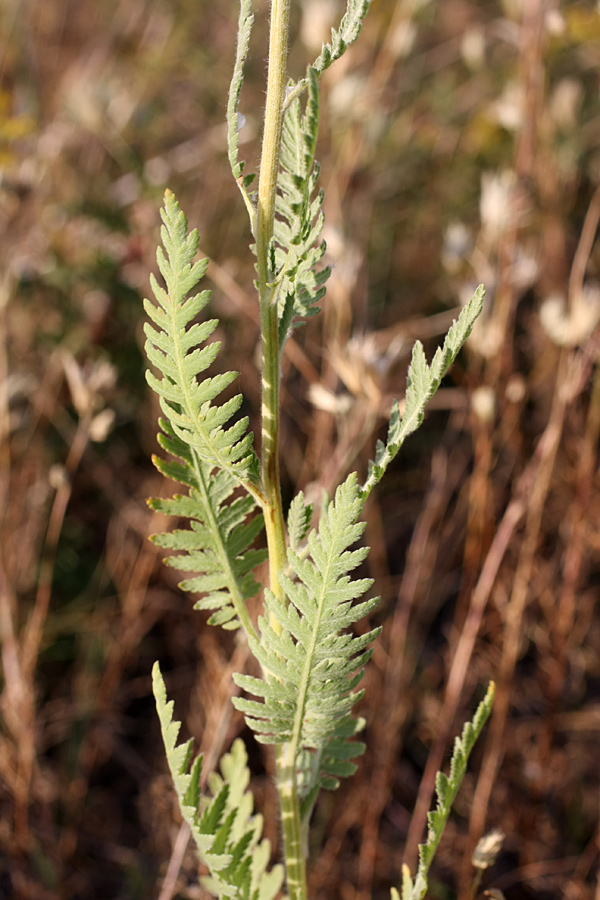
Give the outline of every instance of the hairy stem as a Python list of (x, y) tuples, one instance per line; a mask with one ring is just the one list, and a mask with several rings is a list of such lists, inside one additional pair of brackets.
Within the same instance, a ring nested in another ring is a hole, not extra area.
[(257, 220), (257, 248), (258, 266), (261, 300), (267, 299), (264, 295), (265, 289), (270, 296), (270, 269), (268, 259), (269, 246), (273, 235), (275, 208), (275, 199), (283, 119), (286, 82), (286, 65), (289, 23), (289, 0), (272, 0), (271, 13), (266, 107), (258, 195)]
[(277, 745), (276, 757), (278, 786), (284, 843), (287, 884), (290, 900), (307, 900), (306, 869), (306, 862), (301, 835), (302, 831), (300, 809), (296, 785), (295, 760), (289, 758), (289, 749), (281, 745)]
[(289, 0), (272, 0), (266, 109), (258, 193), (256, 241), (262, 348), (262, 475), (267, 507), (271, 508), (271, 528), (266, 524), (270, 558), (274, 549), (275, 570), (271, 567), (271, 589), (279, 595), (277, 572), (284, 538), (280, 490), (279, 464), (279, 366), (278, 315), (276, 293), (273, 283), (275, 277), (270, 258), (274, 227), (276, 190), (283, 119), (283, 102), (285, 97), (286, 63), (289, 20)]
[[(279, 576), (286, 564), (286, 545), (280, 486), (279, 459), (279, 352), (277, 299), (271, 251), (274, 230), (275, 204), (286, 85), (286, 68), (289, 22), (289, 0), (272, 0), (271, 13), (266, 109), (259, 183), (256, 228), (256, 242), (262, 345), (262, 432), (261, 465), (265, 496), (264, 511), (269, 554), (270, 586), (273, 593), (284, 602)], [(286, 760), (285, 747), (278, 747), (276, 752), (278, 786), (282, 816), (288, 891), (291, 900), (307, 900), (305, 860), (302, 848), (300, 814), (295, 775), (295, 761)]]

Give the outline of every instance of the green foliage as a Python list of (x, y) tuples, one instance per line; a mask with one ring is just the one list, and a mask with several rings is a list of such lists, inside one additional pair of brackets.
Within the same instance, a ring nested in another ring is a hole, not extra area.
[(149, 360), (162, 375), (160, 379), (148, 370), (146, 374), (148, 383), (159, 396), (162, 410), (174, 434), (193, 449), (199, 458), (232, 474), (238, 482), (249, 487), (258, 483), (258, 462), (252, 447), (253, 435), (247, 432), (248, 418), (242, 418), (228, 428), (223, 428), (238, 410), (243, 399), (240, 393), (219, 406), (212, 401), (237, 377), (237, 373), (229, 372), (198, 382), (197, 377), (213, 363), (220, 349), (219, 341), (200, 348), (218, 325), (216, 319), (190, 324), (205, 307), (211, 294), (207, 291), (187, 297), (205, 273), (208, 260), (193, 263), (199, 240), (197, 230), (187, 234), (187, 221), (173, 194), (166, 190), (162, 215), (161, 237), (167, 256), (160, 247), (157, 252), (157, 263), (166, 284), (166, 292), (151, 275), (151, 284), (158, 306), (146, 300), (144, 304), (145, 311), (156, 327), (145, 324), (146, 343), (145, 348)]
[(303, 492), (299, 492), (292, 501), (288, 514), (288, 535), (289, 545), (292, 550), (297, 552), (309, 529), (313, 511), (313, 504), (305, 504)]
[(150, 507), (165, 514), (188, 519), (191, 528), (154, 536), (153, 540), (161, 547), (183, 552), (180, 556), (168, 558), (167, 562), (182, 570), (199, 574), (180, 585), (184, 590), (205, 593), (195, 608), (216, 610), (209, 622), (231, 629), (243, 624), (247, 631), (254, 632), (244, 602), (256, 594), (258, 587), (252, 571), (265, 557), (265, 551), (250, 548), (262, 528), (262, 516), (250, 517), (256, 505), (253, 495), (231, 497), (240, 483), (251, 489), (256, 481), (257, 459), (251, 448), (252, 434), (244, 435), (248, 420), (243, 418), (227, 430), (222, 427), (237, 410), (243, 398), (239, 395), (219, 406), (211, 402), (236, 376), (231, 372), (198, 382), (197, 378), (214, 360), (220, 347), (218, 341), (199, 348), (216, 327), (216, 319), (192, 324), (193, 319), (203, 310), (210, 296), (207, 291), (185, 299), (205, 272), (207, 261), (193, 263), (198, 244), (197, 231), (187, 234), (187, 221), (172, 193), (166, 192), (162, 236), (169, 262), (159, 248), (157, 259), (168, 289), (166, 293), (152, 278), (152, 285), (159, 307), (145, 301), (145, 310), (159, 330), (146, 323), (146, 352), (149, 359), (162, 374), (161, 381), (147, 371), (148, 383), (159, 395), (162, 409), (168, 418), (159, 420), (162, 433), (157, 437), (160, 444), (175, 460), (153, 459), (158, 470), (167, 477), (188, 487), (190, 493), (167, 499), (151, 499)]
[(314, 70), (319, 74), (326, 70), (333, 62), (340, 58), (349, 46), (356, 41), (362, 29), (362, 25), (370, 6), (370, 0), (348, 0), (346, 11), (341, 21), (339, 30), (331, 28), (331, 42), (323, 45), (321, 53), (313, 64)]
[[(461, 737), (456, 738), (448, 776), (441, 772), (437, 773), (436, 782), (437, 807), (428, 814), (428, 832), (426, 842), (419, 847), (419, 863), (414, 884), (407, 867), (403, 867), (402, 900), (421, 900), (426, 896), (428, 885), (428, 873), (436, 852), (453, 804), (465, 774), (469, 756), (480, 733), (491, 712), (495, 691), (495, 686), (492, 682), (478, 707), (472, 722), (465, 724)], [(401, 900), (397, 890), (392, 888), (392, 900)]]
[(251, 224), (254, 220), (254, 211), (246, 190), (255, 178), (254, 174), (243, 176), (244, 163), (239, 161), (239, 131), (243, 120), (238, 111), (240, 94), (243, 82), (244, 65), (247, 57), (251, 32), (254, 19), (251, 0), (242, 0), (239, 13), (236, 57), (229, 92), (227, 112), (228, 155), (232, 173), (240, 188), (250, 216)]
[(308, 93), (303, 114), (300, 99), (296, 98), (288, 108), (284, 117), (280, 156), (280, 170), (277, 184), (276, 215), (274, 226), (275, 256), (276, 269), (279, 273), (279, 345), (281, 350), (294, 316), (312, 316), (320, 311), (314, 304), (325, 295), (325, 283), (331, 272), (330, 267), (318, 268), (326, 249), (325, 241), (318, 243), (324, 224), (324, 216), (322, 211), (323, 191), (315, 192), (320, 170), (315, 158), (319, 119), (319, 89), (315, 69), (308, 68)]
[[(248, 211), (257, 250), (258, 289), (263, 348), (262, 452), (261, 477), (246, 418), (230, 423), (242, 403), (241, 394), (219, 404), (215, 401), (236, 376), (233, 372), (199, 379), (217, 357), (220, 344), (206, 342), (218, 323), (195, 321), (210, 299), (207, 291), (189, 296), (205, 272), (207, 261), (193, 262), (198, 248), (198, 232), (187, 233), (187, 222), (171, 192), (165, 194), (161, 248), (156, 256), (167, 290), (151, 280), (158, 306), (144, 301), (151, 324), (146, 324), (146, 355), (161, 377), (147, 373), (148, 382), (158, 395), (163, 413), (159, 443), (169, 458), (154, 460), (161, 474), (187, 487), (187, 493), (149, 501), (156, 511), (188, 521), (189, 526), (153, 537), (158, 546), (178, 552), (166, 562), (192, 574), (180, 587), (202, 595), (195, 608), (213, 610), (209, 623), (245, 630), (251, 651), (262, 668), (262, 678), (236, 673), (234, 680), (248, 695), (233, 699), (260, 743), (275, 745), (287, 882), (291, 900), (307, 900), (304, 848), (310, 814), (321, 788), (333, 789), (357, 768), (353, 761), (365, 747), (354, 739), (365, 723), (351, 713), (362, 692), (359, 688), (379, 627), (354, 636), (353, 626), (372, 612), (379, 599), (361, 600), (373, 581), (354, 577), (369, 548), (352, 549), (365, 529), (359, 520), (368, 496), (407, 437), (421, 424), (426, 406), (470, 332), (482, 305), (483, 288), (478, 288), (429, 366), (420, 343), (414, 347), (403, 416), (398, 403), (393, 405), (387, 443), (379, 443), (364, 486), (353, 472), (324, 507), (318, 527), (311, 529), (312, 508), (299, 493), (290, 506), (286, 539), (278, 478), (279, 364), (282, 347), (295, 319), (315, 315), (331, 270), (323, 265), (323, 192), (318, 190), (319, 166), (315, 159), (319, 118), (318, 76), (358, 37), (370, 0), (350, 0), (340, 26), (301, 82), (290, 84), (284, 100), (285, 59), (270, 53), (266, 121), (272, 122), (263, 142), (263, 162), (268, 175), (258, 184), (258, 214), (238, 155), (239, 101), (253, 18), (250, 0), (241, 0), (237, 49), (227, 111), (229, 161)], [(216, 897), (234, 900), (275, 900), (284, 879), (279, 865), (267, 872), (270, 848), (261, 838), (262, 818), (254, 814), (245, 749), (238, 740), (221, 762), (221, 774), (210, 775), (211, 797), (200, 797), (201, 757), (191, 764), (192, 743), (177, 745), (179, 725), (173, 721), (160, 671), (154, 667), (154, 688), (167, 756), (182, 811), (210, 874), (203, 883)], [(491, 695), (456, 745), (449, 778), (437, 776), (438, 808), (430, 817), (429, 841), (422, 847), (415, 887), (405, 872), (403, 900), (418, 899), (474, 741), (490, 711)], [(266, 522), (270, 579), (256, 630), (245, 604), (259, 589), (253, 573), (266, 552), (253, 546)], [(272, 33), (278, 34), (277, 46), (286, 47), (288, 4), (273, 4)]]
[(252, 652), (264, 668), (264, 680), (242, 675), (233, 676), (238, 685), (262, 700), (234, 699), (235, 706), (246, 714), (246, 721), (262, 743), (287, 744), (289, 757), (302, 773), (301, 795), (312, 795), (315, 785), (337, 788), (339, 777), (351, 774), (357, 767), (349, 760), (364, 750), (363, 744), (347, 742), (362, 726), (363, 722), (351, 718), (351, 708), (363, 693), (355, 690), (363, 675), (363, 668), (372, 651), (368, 648), (381, 629), (374, 629), (356, 638), (345, 630), (374, 610), (379, 598), (360, 603), (354, 603), (372, 584), (371, 579), (351, 579), (350, 574), (366, 557), (369, 548), (349, 550), (363, 532), (364, 524), (355, 522), (363, 506), (356, 476), (352, 474), (337, 490), (335, 498), (323, 513), (317, 530), (312, 530), (308, 538), (309, 559), (301, 559), (293, 549), (288, 549), (288, 560), (293, 576), (279, 575), (288, 603), (283, 604), (269, 591), (265, 599), (266, 615), (259, 620), (260, 639), (250, 639)]
[(230, 86), (227, 111), (228, 133), (228, 148), (230, 164), (234, 178), (238, 179), (242, 175), (244, 164), (239, 162), (238, 156), (239, 140), (239, 116), (238, 111), (240, 94), (243, 82), (243, 71), (248, 52), (251, 31), (254, 19), (251, 0), (241, 0), (238, 24), (236, 57)]
[(200, 573), (180, 583), (181, 590), (206, 594), (195, 605), (196, 609), (216, 610), (208, 622), (231, 630), (242, 624), (250, 633), (254, 631), (247, 614), (245, 601), (257, 593), (259, 588), (252, 571), (266, 558), (266, 550), (249, 549), (263, 527), (263, 517), (259, 514), (249, 518), (256, 504), (250, 495), (232, 497), (236, 488), (236, 479), (226, 471), (212, 471), (213, 467), (196, 456), (190, 447), (174, 435), (167, 422), (161, 421), (164, 435), (159, 435), (159, 443), (172, 457), (178, 457), (180, 461), (153, 458), (157, 469), (166, 477), (186, 485), (189, 489), (189, 495), (176, 495), (170, 499), (154, 498), (148, 501), (152, 509), (167, 515), (189, 519), (191, 528), (155, 535), (151, 538), (159, 547), (180, 551), (182, 555), (166, 558), (166, 562), (179, 570)]
[[(245, 627), (252, 652), (263, 668), (263, 678), (234, 674), (235, 683), (260, 700), (233, 699), (260, 741), (283, 748), (281, 777), (282, 804), (298, 803), (297, 814), (305, 835), (310, 813), (321, 788), (337, 788), (340, 778), (352, 774), (365, 745), (353, 739), (365, 724), (352, 716), (352, 708), (363, 693), (357, 689), (379, 628), (355, 638), (348, 630), (373, 610), (378, 599), (356, 602), (371, 587), (371, 579), (352, 579), (351, 574), (365, 558), (369, 548), (350, 550), (365, 528), (357, 522), (369, 494), (406, 438), (422, 423), (425, 407), (470, 331), (483, 302), (483, 287), (477, 290), (428, 366), (420, 343), (415, 346), (409, 374), (404, 417), (394, 403), (386, 446), (380, 443), (366, 483), (360, 488), (356, 474), (350, 475), (323, 512), (318, 528), (309, 531), (312, 511), (300, 493), (291, 503), (288, 520), (287, 572), (277, 572), (284, 600), (267, 588), (258, 634), (248, 615), (245, 602), (259, 589), (252, 573), (266, 553), (251, 547), (263, 524), (263, 515), (253, 514), (257, 500), (264, 505), (246, 420), (223, 429), (242, 401), (239, 396), (219, 407), (212, 402), (234, 377), (234, 373), (196, 381), (217, 355), (218, 343), (200, 349), (217, 322), (191, 323), (208, 302), (208, 292), (186, 298), (205, 271), (206, 261), (192, 264), (198, 242), (196, 231), (187, 236), (187, 223), (173, 195), (166, 193), (162, 235), (169, 262), (159, 249), (158, 264), (167, 284), (167, 292), (152, 281), (159, 307), (144, 304), (157, 329), (146, 325), (148, 358), (162, 374), (161, 381), (148, 372), (148, 382), (158, 392), (165, 418), (160, 420), (159, 442), (170, 458), (154, 460), (161, 474), (188, 487), (188, 494), (149, 501), (154, 510), (189, 520), (191, 527), (153, 537), (158, 545), (181, 553), (166, 562), (196, 575), (181, 583), (183, 589), (204, 594), (195, 608), (215, 610), (209, 621), (227, 628)], [(220, 898), (272, 900), (281, 884), (279, 868), (265, 875), (268, 853), (245, 791), (247, 780), (239, 748), (224, 764), (223, 779), (212, 778), (213, 797), (199, 813), (200, 759), (188, 770), (192, 744), (176, 746), (178, 730), (157, 669), (155, 691), (168, 758), (182, 810), (211, 875), (205, 884)], [(322, 226), (321, 199), (310, 201), (318, 173), (314, 161), (316, 92), (309, 92), (306, 113), (300, 118), (297, 105), (290, 108), (287, 150), (282, 159), (289, 170), (295, 153), (297, 178), (282, 176), (279, 241), (290, 245), (287, 267), (281, 281), (288, 299), (281, 309), (281, 318), (301, 312), (302, 278), (306, 285), (322, 253), (313, 246)], [(452, 802), (462, 778), (470, 749), (490, 709), (486, 707), (457, 743), (449, 779), (438, 775), (439, 808), (430, 818), (430, 838), (424, 846), (414, 888), (405, 872), (406, 900), (418, 900)], [(313, 298), (320, 296), (317, 278), (311, 284)], [(286, 858), (299, 860), (298, 844)], [(305, 896), (298, 882), (291, 896)], [(242, 484), (250, 493), (240, 496), (237, 490)], [(306, 552), (298, 552), (308, 533)]]
[(157, 663), (153, 669), (153, 687), (168, 764), (177, 794), (182, 815), (189, 826), (201, 859), (209, 869), (210, 875), (203, 879), (205, 886), (221, 900), (275, 900), (283, 881), (283, 866), (277, 865), (267, 871), (270, 855), (270, 843), (261, 839), (263, 822), (262, 816), (253, 814), (253, 798), (248, 789), (250, 775), (247, 765), (247, 756), (242, 740), (235, 740), (230, 753), (225, 755), (221, 762), (221, 775), (212, 772), (209, 780), (212, 798), (201, 797), (200, 785), (202, 757), (198, 756), (192, 763), (193, 740), (176, 745), (181, 724), (173, 720), (173, 701), (167, 701), (165, 685)]
[(457, 321), (453, 323), (446, 337), (442, 348), (438, 348), (429, 367), (421, 344), (418, 340), (414, 345), (411, 364), (408, 373), (404, 415), (402, 415), (398, 401), (393, 402), (387, 440), (384, 445), (382, 441), (377, 442), (375, 461), (370, 461), (368, 477), (362, 488), (363, 495), (366, 499), (375, 485), (379, 483), (390, 463), (395, 457), (407, 437), (418, 429), (423, 422), (425, 407), (438, 389), (445, 374), (470, 334), (476, 319), (481, 312), (485, 290), (481, 284), (462, 310)]

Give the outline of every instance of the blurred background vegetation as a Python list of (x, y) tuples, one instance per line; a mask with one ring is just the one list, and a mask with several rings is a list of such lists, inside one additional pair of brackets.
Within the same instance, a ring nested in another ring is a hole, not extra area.
[[(320, 153), (332, 276), (322, 314), (296, 333), (285, 357), (283, 476), (288, 497), (298, 487), (317, 500), (355, 466), (363, 473), (394, 396), (402, 396), (411, 344), (418, 336), (431, 351), (477, 282), (488, 287), (485, 314), (426, 418), (368, 508), (369, 569), (383, 596), (377, 617), (385, 628), (366, 677), (367, 753), (355, 778), (322, 798), (314, 817), (310, 895), (321, 900), (381, 900), (399, 880), (403, 857), (413, 866), (436, 771), (489, 678), (499, 683), (495, 712), (474, 758), (436, 864), (430, 896), (468, 898), (488, 888), (511, 900), (598, 900), (600, 681), (600, 478), (598, 465), (600, 300), (600, 8), (597, 3), (550, 0), (374, 0), (362, 38), (324, 78)], [(211, 766), (244, 725), (230, 706), (230, 671), (246, 664), (245, 646), (206, 625), (146, 537), (162, 526), (146, 507), (145, 497), (167, 490), (151, 466), (157, 411), (143, 380), (142, 301), (154, 263), (162, 192), (173, 188), (200, 236), (224, 349), (218, 365), (236, 368), (253, 423), (258, 409), (257, 318), (246, 216), (226, 163), (224, 109), (234, 50), (237, 9), (233, 0), (2, 0), (0, 33), (0, 897), (50, 900), (202, 898), (194, 855), (181, 832), (150, 694), (150, 665), (159, 657), (178, 710)], [(261, 0), (242, 101), (244, 155), (255, 166), (264, 93), (267, 4)], [(341, 11), (337, 0), (299, 0), (294, 6), (290, 71), (299, 76)], [(257, 801), (276, 849), (279, 840), (270, 767), (250, 740)], [(475, 888), (471, 856), (477, 840), (493, 827), (507, 835), (497, 862)]]

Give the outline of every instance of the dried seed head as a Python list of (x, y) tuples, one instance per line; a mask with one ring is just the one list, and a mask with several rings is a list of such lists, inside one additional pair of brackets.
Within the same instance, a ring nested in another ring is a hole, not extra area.
[(471, 397), (471, 406), (474, 413), (481, 422), (487, 424), (491, 424), (494, 420), (496, 409), (496, 397), (494, 389), (491, 386), (481, 385), (474, 390)]
[(593, 333), (600, 320), (600, 288), (596, 285), (584, 286), (583, 292), (574, 294), (571, 301), (571, 307), (568, 311), (565, 300), (561, 295), (553, 295), (545, 300), (540, 309), (540, 321), (548, 337), (558, 346), (574, 347), (580, 344)]
[(494, 864), (502, 846), (505, 836), (503, 832), (499, 829), (495, 829), (490, 832), (481, 838), (476, 847), (472, 857), (472, 863), (475, 868), (483, 870), (486, 869)]

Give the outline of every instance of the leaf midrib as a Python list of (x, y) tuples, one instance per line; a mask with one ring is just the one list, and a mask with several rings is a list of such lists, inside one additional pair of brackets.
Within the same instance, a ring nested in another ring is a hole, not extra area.
[(334, 554), (333, 541), (328, 555), (325, 575), (322, 579), (322, 585), (317, 606), (317, 613), (308, 651), (303, 668), (301, 682), (299, 688), (297, 710), (294, 720), (292, 735), (288, 750), (291, 773), (294, 783), (296, 789), (296, 768), (295, 763), (297, 755), (306, 705), (309, 682), (320, 623), (327, 594), (327, 586), (329, 582), (329, 574), (333, 564), (333, 558), (340, 554)]
[(249, 616), (243, 596), (239, 586), (236, 573), (228, 552), (225, 538), (222, 534), (217, 517), (213, 509), (196, 451), (192, 449), (196, 477), (208, 519), (207, 523), (213, 535), (217, 549), (217, 553), (224, 573), (227, 579), (231, 600), (241, 624), (245, 630), (248, 637), (259, 638)]
[(178, 387), (181, 392), (185, 411), (196, 431), (212, 453), (216, 465), (228, 472), (262, 504), (262, 498), (255, 486), (241, 477), (234, 467), (226, 460), (215, 446), (208, 431), (203, 426), (199, 417), (195, 412), (190, 390), (186, 385), (186, 379), (184, 373), (184, 365), (186, 354), (182, 352), (177, 336), (178, 332), (176, 317), (176, 309), (177, 305), (173, 295), (181, 295), (181, 289), (176, 289), (181, 276), (171, 268), (175, 282), (168, 294), (169, 298), (169, 318), (171, 325), (172, 342), (175, 352), (175, 362), (178, 374)]

